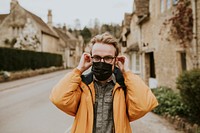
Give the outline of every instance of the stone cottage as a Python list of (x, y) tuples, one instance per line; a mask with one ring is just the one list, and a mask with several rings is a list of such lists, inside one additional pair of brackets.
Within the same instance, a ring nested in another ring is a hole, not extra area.
[[(64, 46), (65, 49), (64, 50), (63, 55), (64, 59), (63, 59), (65, 62), (64, 66), (68, 68), (72, 68), (77, 66), (81, 57), (81, 56), (83, 52), (82, 48), (83, 46), (83, 39), (80, 35), (79, 39), (75, 38), (68, 30), (67, 32), (66, 26), (64, 26), (61, 28), (62, 27), (56, 28), (58, 27), (53, 27), (53, 30), (58, 34), (59, 38), (59, 44), (63, 46)], [(62, 50), (64, 49), (59, 49)]]
[(63, 27), (60, 26), (58, 27), (53, 26), (53, 20), (52, 11), (50, 10), (49, 9), (47, 17), (48, 19), (47, 23), (49, 27), (59, 38), (58, 45), (61, 46), (58, 50), (63, 56), (64, 64), (65, 67), (70, 68), (76, 67), (78, 64), (80, 59), (83, 52), (82, 47), (83, 49), (83, 44), (84, 42), (82, 36), (78, 36), (78, 38), (76, 38), (73, 34), (68, 31), (66, 26), (65, 23)]
[(83, 41), (80, 39), (74, 37), (66, 29), (53, 27), (52, 16), (51, 10), (49, 10), (48, 15), (48, 20), (47, 24), (39, 17), (25, 9), (19, 4), (17, 0), (11, 0), (10, 7), (10, 13), (8, 14), (1, 14), (0, 17), (0, 47), (8, 47), (29, 50), (45, 52), (61, 54), (63, 57), (63, 62), (64, 66), (69, 67), (74, 67), (78, 64), (77, 60), (79, 60), (81, 54), (79, 49), (83, 49), (81, 47)]
[[(122, 27), (122, 33), (121, 37), (120, 42), (122, 46), (122, 52), (128, 55), (129, 59), (130, 59), (132, 71), (141, 76), (146, 82), (152, 88), (159, 86), (166, 86), (175, 89), (176, 87), (176, 79), (181, 72), (188, 70), (198, 67), (199, 60), (198, 59), (200, 55), (198, 52), (199, 50), (199, 43), (197, 43), (198, 35), (189, 41), (185, 42), (186, 47), (180, 44), (180, 39), (176, 38), (170, 34), (171, 25), (167, 21), (174, 16), (178, 4), (178, 0), (134, 0), (133, 8), (133, 12), (129, 16), (131, 16), (131, 21), (130, 17), (126, 18), (127, 14), (126, 12), (125, 17)], [(192, 8), (194, 13), (194, 7), (198, 4), (193, 1), (192, 0), (188, 8)], [(193, 32), (195, 28), (198, 32), (198, 30), (194, 24)], [(196, 10), (196, 16), (198, 15)], [(126, 23), (130, 20), (130, 23)]]
[(12, 0), (10, 4), (10, 13), (5, 16), (1, 21), (0, 26), (0, 46), (3, 47), (12, 47), (16, 48), (32, 50), (37, 51), (49, 52), (53, 53), (57, 53), (56, 49), (58, 48), (57, 42), (59, 38), (48, 26), (42, 19), (20, 6), (20, 5), (17, 0)]

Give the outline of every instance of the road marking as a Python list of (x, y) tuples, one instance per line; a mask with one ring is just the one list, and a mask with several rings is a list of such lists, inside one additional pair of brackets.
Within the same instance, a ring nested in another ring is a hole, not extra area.
[(70, 133), (70, 131), (72, 127), (72, 125), (64, 132), (65, 133)]

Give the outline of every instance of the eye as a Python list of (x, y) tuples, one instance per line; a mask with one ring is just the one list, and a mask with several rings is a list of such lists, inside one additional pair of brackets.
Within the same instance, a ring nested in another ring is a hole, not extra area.
[(101, 60), (101, 57), (96, 55), (92, 57), (96, 60)]
[(105, 55), (104, 60), (112, 60), (114, 58), (110, 56), (106, 56)]
[(94, 62), (99, 62), (102, 58), (100, 56), (96, 55), (95, 54), (92, 58)]
[(109, 63), (111, 63), (115, 57), (109, 56), (105, 56), (104, 58), (104, 62)]

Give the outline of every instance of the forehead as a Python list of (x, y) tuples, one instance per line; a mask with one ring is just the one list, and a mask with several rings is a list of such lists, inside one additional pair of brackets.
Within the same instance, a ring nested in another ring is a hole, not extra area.
[(114, 46), (110, 44), (96, 43), (95, 43), (92, 48), (92, 55), (93, 55), (107, 56), (108, 55), (115, 56), (115, 54), (116, 50)]

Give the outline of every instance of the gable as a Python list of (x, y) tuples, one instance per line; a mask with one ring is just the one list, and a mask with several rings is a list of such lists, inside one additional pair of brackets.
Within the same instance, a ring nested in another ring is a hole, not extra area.
[(0, 25), (2, 21), (3, 23), (3, 20), (10, 14), (0, 14), (0, 15)]
[[(27, 10), (22, 7), (18, 4), (13, 8), (12, 9), (10, 13), (11, 14), (7, 14), (8, 18), (9, 16), (8, 21), (7, 19), (5, 23), (4, 21), (1, 22), (8, 26), (9, 23), (9, 26), (14, 27), (24, 27), (25, 23), (26, 25), (27, 19), (28, 18), (29, 18), (33, 21), (34, 21), (39, 31), (40, 29), (41, 33), (49, 35), (53, 37), (58, 38), (57, 34), (55, 34), (41, 18)], [(1, 15), (0, 16), (0, 21), (3, 20), (5, 20), (6, 15)]]
[(43, 33), (54, 37), (59, 38), (48, 26), (41, 18), (34, 14), (25, 9), (23, 10), (25, 10), (27, 14), (29, 14), (32, 18), (37, 24), (41, 30), (42, 32)]

